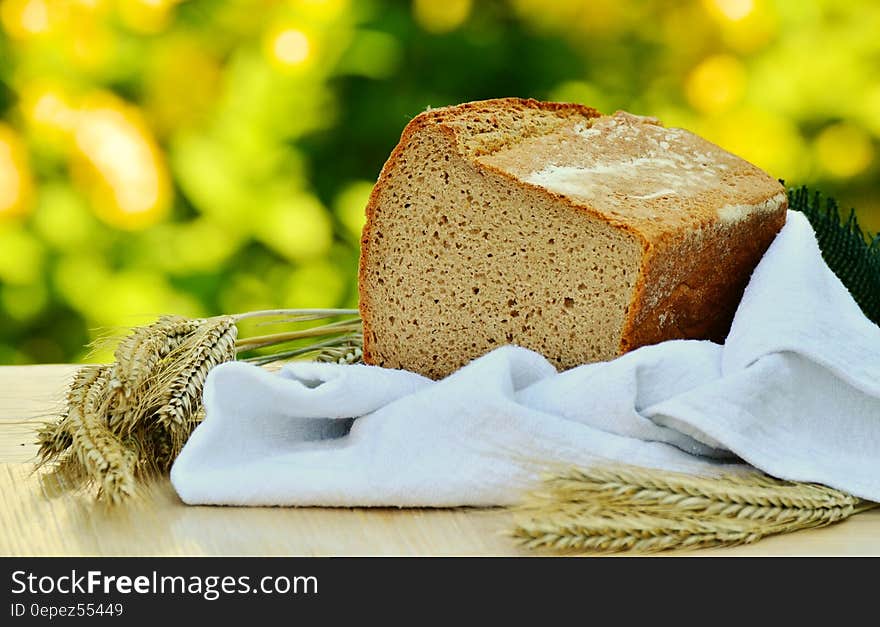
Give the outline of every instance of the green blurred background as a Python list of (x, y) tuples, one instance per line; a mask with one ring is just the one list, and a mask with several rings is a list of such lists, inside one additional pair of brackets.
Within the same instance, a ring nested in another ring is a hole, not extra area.
[(867, 230), (880, 230), (880, 184), (876, 154), (880, 129), (880, 5), (876, 1), (792, 0), (694, 0), (690, 1), (546, 0), (290, 0), (1, 0), (0, 21), (0, 363), (106, 360), (102, 351), (87, 358), (85, 346), (98, 331), (140, 324), (166, 312), (195, 316), (277, 307), (355, 306), (358, 241), (366, 199), (379, 170), (409, 118), (428, 107), (508, 95), (581, 102), (607, 112), (621, 108), (692, 129), (793, 184), (809, 183), (856, 208)]

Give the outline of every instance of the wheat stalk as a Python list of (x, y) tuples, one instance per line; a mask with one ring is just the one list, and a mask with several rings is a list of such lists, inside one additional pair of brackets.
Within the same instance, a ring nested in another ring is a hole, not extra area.
[(361, 320), (346, 320), (315, 327), (310, 329), (252, 337), (237, 342), (236, 346), (239, 351), (247, 351), (297, 340), (319, 337), (325, 337), (329, 335), (353, 333), (360, 331), (361, 327)]
[(66, 407), (57, 420), (38, 429), (38, 466), (48, 470), (44, 477), (69, 488), (85, 485), (97, 485), (99, 497), (117, 504), (132, 495), (137, 479), (168, 470), (192, 431), (202, 418), (201, 395), (209, 371), (218, 364), (235, 359), (245, 352), (311, 338), (329, 338), (296, 349), (243, 358), (261, 363), (307, 355), (321, 359), (350, 363), (361, 360), (360, 320), (346, 320), (309, 329), (260, 336), (237, 343), (238, 322), (254, 318), (281, 318), (286, 322), (307, 322), (335, 316), (356, 314), (356, 310), (296, 310), (284, 309), (253, 312), (202, 319), (190, 319), (178, 316), (163, 316), (152, 324), (134, 329), (117, 343), (112, 364), (80, 368), (68, 390)]
[(768, 536), (832, 524), (877, 505), (823, 485), (778, 480), (758, 471), (710, 478), (629, 467), (597, 467), (586, 469), (566, 469), (547, 475), (540, 489), (528, 494), (521, 505), (513, 509), (515, 522), (511, 535), (526, 548), (562, 551), (592, 551), (611, 552), (631, 550), (643, 552), (735, 545), (754, 542)]
[(295, 349), (275, 352), (265, 355), (258, 355), (247, 357), (238, 357), (242, 361), (256, 365), (264, 365), (275, 361), (311, 357), (316, 361), (342, 363), (360, 363), (363, 358), (363, 339), (360, 333), (338, 336)]

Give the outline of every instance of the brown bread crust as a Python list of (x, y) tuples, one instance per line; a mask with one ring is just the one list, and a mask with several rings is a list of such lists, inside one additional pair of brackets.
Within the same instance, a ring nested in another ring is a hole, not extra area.
[[(384, 165), (366, 208), (366, 223), (362, 234), (359, 273), (360, 308), (364, 327), (364, 362), (420, 370), (412, 364), (389, 362), (374, 352), (373, 339), (378, 329), (374, 323), (377, 312), (367, 276), (374, 263), (371, 246), (383, 197), (390, 182), (413, 141), (428, 130), (441, 132), (458, 152), (481, 171), (502, 177), (515, 189), (539, 190), (576, 211), (585, 212), (632, 236), (643, 250), (641, 267), (621, 332), (619, 353), (669, 339), (686, 338), (723, 340), (750, 273), (785, 221), (786, 204), (782, 187), (750, 164), (761, 193), (754, 201), (772, 203), (770, 210), (752, 213), (737, 221), (722, 221), (717, 218), (717, 206), (694, 209), (692, 223), (684, 229), (662, 228), (650, 222), (615, 217), (590, 205), (527, 182), (491, 160), (494, 152), (504, 145), (504, 138), (492, 129), (493, 116), (497, 113), (540, 111), (553, 113), (563, 121), (578, 118), (591, 120), (602, 115), (593, 109), (577, 104), (541, 102), (529, 99), (506, 98), (471, 103), (427, 111), (414, 118), (404, 129), (399, 142)], [(426, 371), (422, 367), (423, 374), (436, 377), (446, 374), (452, 369)], [(462, 355), (454, 364), (461, 365), (477, 355)], [(536, 137), (546, 130), (536, 129)]]
[[(363, 323), (363, 334), (364, 338), (363, 357), (365, 363), (372, 364), (376, 363), (372, 350), (371, 338), (374, 330), (372, 324), (374, 309), (367, 285), (367, 274), (370, 262), (370, 242), (375, 226), (375, 219), (380, 198), (392, 173), (405, 153), (410, 141), (425, 127), (435, 125), (450, 137), (454, 144), (457, 138), (455, 131), (445, 123), (472, 114), (490, 113), (499, 108), (503, 109), (516, 108), (562, 112), (587, 118), (597, 117), (601, 115), (597, 110), (580, 104), (543, 102), (534, 99), (512, 98), (499, 98), (434, 109), (423, 112), (411, 120), (403, 130), (399, 141), (384, 165), (369, 198), (365, 211), (367, 220), (362, 231), (358, 278), (359, 306)], [(511, 177), (514, 182), (518, 183), (515, 178)]]
[[(671, 339), (706, 339), (721, 343), (725, 339), (751, 273), (784, 223), (786, 202), (780, 211), (754, 215), (748, 218), (748, 222), (731, 229), (708, 224), (703, 228), (711, 234), (700, 248), (690, 255), (682, 255), (683, 245), (680, 237), (669, 236), (652, 243), (645, 257), (633, 304), (621, 337), (620, 353)], [(664, 277), (672, 277), (675, 288), (656, 304), (651, 305), (650, 290)]]

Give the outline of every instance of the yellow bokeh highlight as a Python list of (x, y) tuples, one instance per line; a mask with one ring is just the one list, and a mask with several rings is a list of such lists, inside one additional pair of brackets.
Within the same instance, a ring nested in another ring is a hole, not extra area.
[(31, 219), (34, 232), (48, 246), (61, 251), (92, 249), (99, 250), (103, 248), (108, 234), (105, 229), (101, 229), (95, 217), (90, 211), (82, 196), (66, 183), (45, 183), (40, 190), (39, 198)]
[(359, 75), (375, 79), (391, 79), (400, 65), (400, 61), (403, 55), (400, 43), (397, 38), (392, 35), (376, 31), (361, 30), (351, 41), (341, 63), (337, 66), (338, 70), (347, 74)]
[(137, 109), (108, 94), (98, 94), (79, 109), (74, 136), (74, 144), (79, 157), (76, 169), (77, 178), (88, 194), (99, 217), (109, 224), (124, 229), (139, 229), (158, 222), (166, 215), (169, 206), (171, 191), (170, 181), (162, 154)]
[(28, 126), (35, 136), (73, 153), (72, 168), (75, 180), (89, 199), (96, 214), (107, 223), (120, 229), (141, 229), (159, 221), (167, 215), (171, 197), (171, 185), (163, 154), (137, 108), (106, 92), (97, 92), (79, 103), (58, 85), (37, 82), (23, 86), (20, 109)]
[[(262, 35), (262, 48), (264, 56), (269, 62), (268, 66), (283, 74), (298, 75), (303, 74), (313, 69), (325, 48), (320, 40), (321, 32), (310, 29), (298, 22), (282, 21), (267, 29)], [(253, 80), (257, 81), (259, 76), (255, 74)]]
[(742, 54), (750, 54), (770, 44), (777, 35), (779, 30), (778, 17), (772, 7), (762, 3), (741, 19), (724, 23), (722, 35), (723, 43)]
[(46, 306), (49, 300), (47, 291), (42, 283), (34, 283), (26, 285), (0, 285), (0, 307), (10, 316), (19, 321), (26, 321), (38, 315)]
[(170, 38), (162, 49), (149, 58), (144, 76), (145, 94), (143, 105), (153, 129), (160, 138), (169, 135), (176, 129), (199, 123), (216, 104), (216, 100), (221, 88), (222, 72), (219, 59), (204, 43), (181, 37)]
[(712, 56), (702, 61), (689, 75), (685, 84), (685, 92), (689, 103), (699, 112), (712, 114), (727, 110), (741, 101), (744, 94), (747, 80), (746, 70), (739, 59), (731, 55), (722, 54)]
[(44, 34), (50, 31), (51, 25), (49, 3), (45, 0), (1, 0), (0, 5), (0, 20), (6, 33), (13, 37), (20, 38)]
[(857, 115), (858, 121), (862, 126), (870, 131), (875, 137), (880, 138), (880, 82), (864, 92), (857, 102)]
[(752, 108), (741, 108), (702, 121), (696, 120), (689, 128), (725, 149), (757, 165), (773, 176), (793, 182), (803, 180), (809, 169), (809, 163), (804, 157), (807, 147), (797, 127), (789, 118), (766, 111)]
[(851, 178), (865, 171), (872, 162), (874, 155), (874, 149), (869, 135), (862, 129), (857, 126), (847, 123), (839, 123), (825, 128), (816, 138), (814, 144), (814, 150), (817, 162), (824, 172), (836, 178)]
[(122, 22), (132, 30), (147, 34), (159, 33), (166, 29), (170, 24), (173, 18), (173, 10), (181, 0), (117, 0), (117, 9)]
[(85, 315), (90, 327), (100, 327), (109, 328), (135, 326), (150, 323), (161, 314), (170, 313), (198, 317), (204, 314), (203, 308), (193, 297), (178, 292), (172, 288), (161, 274), (145, 269), (132, 269), (114, 272), (100, 255), (90, 252), (62, 257), (57, 263), (53, 277), (56, 289), (79, 311)]
[(444, 33), (452, 31), (461, 26), (469, 17), (472, 6), (471, 0), (413, 0), (413, 14), (419, 25), (426, 30), (433, 33)]
[(24, 85), (19, 93), (20, 99), (18, 107), (27, 126), (28, 133), (35, 141), (52, 147), (60, 152), (66, 152), (69, 147), (71, 137), (77, 122), (77, 108), (66, 89), (55, 83), (33, 82)]
[(99, 252), (91, 250), (86, 250), (74, 254), (66, 255), (60, 258), (54, 268), (52, 277), (55, 289), (64, 296), (65, 300), (77, 310), (90, 315), (94, 317), (96, 311), (100, 309), (102, 299), (94, 296), (102, 293), (107, 283), (110, 272)]
[(6, 283), (16, 285), (25, 285), (37, 282), (42, 275), (44, 263), (44, 249), (40, 241), (32, 234), (20, 226), (0, 224), (0, 283)]
[(68, 104), (60, 93), (49, 90), (42, 93), (36, 97), (30, 110), (34, 122), (60, 130), (65, 131), (73, 130), (75, 123), (75, 112)]
[(204, 310), (194, 297), (180, 293), (170, 287), (162, 275), (149, 271), (129, 270), (111, 275), (102, 292), (103, 302), (95, 313), (95, 322), (108, 326), (115, 325), (131, 326), (148, 324), (164, 313), (171, 313), (193, 317), (204, 316)]
[(271, 44), (272, 54), (276, 60), (285, 65), (294, 66), (300, 65), (309, 58), (311, 50), (311, 45), (308, 37), (303, 31), (292, 28), (279, 31), (272, 39)]
[(283, 302), (277, 290), (272, 290), (264, 277), (243, 273), (237, 273), (225, 277), (219, 291), (218, 300), (221, 311), (228, 313), (235, 313), (276, 308), (282, 306)]
[(332, 22), (339, 19), (350, 9), (350, 0), (288, 0), (288, 3), (301, 14), (307, 17), (309, 20), (321, 22)]
[(704, 4), (712, 15), (717, 17), (735, 22), (740, 21), (751, 15), (755, 8), (755, 0), (704, 0)]
[(628, 24), (646, 19), (645, 12), (649, 5), (642, 3), (637, 5), (624, 3), (619, 0), (559, 0), (551, 2), (544, 0), (512, 0), (513, 8), (529, 21), (546, 28), (563, 30), (576, 46), (584, 34), (605, 38), (615, 35)]
[(26, 150), (17, 133), (7, 125), (0, 123), (0, 218), (24, 215), (30, 207), (33, 194), (33, 183), (28, 164)]
[(155, 266), (170, 274), (176, 275), (216, 271), (225, 261), (239, 249), (243, 235), (235, 229), (230, 229), (208, 218), (199, 218), (185, 223), (176, 223), (159, 225), (145, 235), (143, 243), (144, 249), (144, 256), (149, 258)]
[(344, 293), (347, 280), (336, 266), (326, 261), (320, 261), (301, 266), (294, 270), (289, 276), (286, 287), (283, 305), (287, 307), (308, 308), (330, 308), (338, 306)]
[(285, 197), (260, 208), (259, 219), (253, 222), (254, 235), (265, 244), (288, 259), (296, 261), (308, 261), (324, 255), (329, 251), (333, 237), (333, 226), (327, 211), (315, 197), (305, 194)]
[(99, 72), (113, 63), (115, 48), (117, 41), (106, 23), (100, 20), (85, 17), (76, 19), (76, 27), (69, 32), (70, 41), (68, 45), (70, 51), (69, 58), (73, 65), (88, 72), (93, 71)]
[(357, 181), (348, 184), (336, 198), (334, 203), (336, 215), (353, 239), (359, 240), (366, 220), (365, 208), (373, 188), (373, 183), (369, 181)]

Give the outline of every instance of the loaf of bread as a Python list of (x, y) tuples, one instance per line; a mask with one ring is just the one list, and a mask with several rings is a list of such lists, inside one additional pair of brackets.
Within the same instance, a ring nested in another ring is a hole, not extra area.
[(664, 127), (658, 120), (620, 112), (607, 116), (585, 106), (517, 99), (497, 99), (426, 111), (410, 122), (383, 169), (367, 206), (359, 273), (360, 308), (364, 326), (364, 358), (368, 363), (407, 369), (438, 379), (502, 344), (516, 344), (540, 352), (561, 369), (610, 358), (640, 346), (675, 338), (723, 340), (750, 274), (784, 222), (787, 199), (781, 184), (757, 167), (684, 129)]

